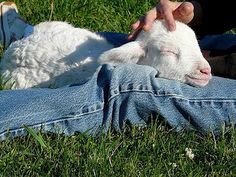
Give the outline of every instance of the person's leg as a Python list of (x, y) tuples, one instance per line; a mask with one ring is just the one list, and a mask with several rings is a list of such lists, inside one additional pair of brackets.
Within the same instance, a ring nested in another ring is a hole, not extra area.
[(109, 65), (103, 65), (95, 74), (91, 80), (82, 85), (74, 85), (70, 87), (55, 89), (40, 89), (20, 90), (0, 91), (0, 135), (1, 139), (5, 139), (8, 135), (11, 137), (25, 135), (26, 131), (21, 126), (26, 125), (37, 130), (41, 129), (46, 132), (48, 131), (58, 133), (72, 134), (76, 131), (94, 135), (102, 131), (106, 132), (111, 128), (120, 131), (124, 127), (124, 123), (128, 123), (136, 126), (146, 126), (149, 121), (150, 114), (160, 114), (173, 127), (178, 131), (187, 128), (194, 128), (200, 131), (205, 132), (211, 129), (216, 130), (222, 125), (236, 122), (236, 81), (217, 77), (214, 77), (207, 86), (203, 88), (193, 87), (176, 81), (159, 78), (155, 78), (156, 70), (151, 67), (138, 65), (126, 64), (114, 68)]
[(23, 125), (26, 125), (37, 130), (41, 129), (46, 132), (64, 133), (68, 135), (72, 134), (76, 131), (94, 135), (97, 133), (102, 125), (103, 112), (104, 106), (104, 93), (106, 93), (107, 85), (109, 82), (110, 72), (109, 68), (105, 70), (102, 69), (94, 74), (90, 81), (80, 86), (65, 87), (57, 89), (36, 89), (14, 90), (6, 90), (0, 91), (0, 139), (5, 139), (7, 136), (12, 137), (25, 135), (26, 131), (24, 130)]
[(25, 21), (23, 19), (19, 14), (16, 6), (14, 2), (1, 2), (0, 5), (0, 43), (5, 49), (13, 42), (29, 35), (33, 32), (33, 26), (29, 24)]
[(128, 41), (128, 35), (123, 33), (109, 32), (98, 32), (96, 33), (103, 37), (110, 43), (113, 45), (115, 46), (113, 47), (120, 47), (122, 45), (127, 43)]
[(177, 130), (181, 130), (187, 128), (194, 128), (206, 133), (209, 130), (216, 130), (220, 127), (225, 124), (227, 125), (236, 121), (236, 81), (224, 78), (214, 77), (205, 88), (194, 87), (172, 80), (168, 80), (160, 78), (155, 78), (156, 72), (153, 68), (145, 66), (131, 65), (124, 65), (114, 69), (110, 83), (109, 111), (105, 118), (108, 128), (112, 122), (113, 127), (115, 127), (119, 129), (123, 127), (123, 122), (127, 121), (133, 124), (145, 125), (151, 113), (159, 114), (173, 127)]
[(213, 76), (214, 75), (221, 76), (223, 77), (232, 78), (236, 79), (236, 35), (234, 34), (222, 34), (220, 35), (210, 35), (205, 37), (201, 40), (199, 42), (200, 46), (202, 50), (207, 51), (207, 55), (205, 55), (205, 57), (208, 61), (212, 69)]
[(207, 60), (211, 66), (213, 75), (229, 78), (236, 79), (236, 53), (231, 53), (231, 54), (216, 56), (212, 57), (208, 57)]

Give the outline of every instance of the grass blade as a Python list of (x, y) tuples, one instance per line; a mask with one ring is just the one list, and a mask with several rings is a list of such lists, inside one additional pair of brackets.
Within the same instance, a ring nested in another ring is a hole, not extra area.
[(32, 137), (33, 135), (33, 137), (37, 143), (38, 142), (43, 148), (46, 148), (47, 147), (45, 142), (42, 136), (40, 135), (42, 134), (37, 134), (36, 131), (29, 127), (25, 125), (23, 125), (23, 126)]

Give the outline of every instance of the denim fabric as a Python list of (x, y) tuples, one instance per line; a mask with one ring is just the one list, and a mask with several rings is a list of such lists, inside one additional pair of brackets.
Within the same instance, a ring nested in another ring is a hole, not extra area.
[(92, 135), (98, 134), (102, 131), (106, 132), (109, 128), (113, 128), (118, 131), (122, 130), (124, 123), (139, 126), (147, 126), (149, 115), (154, 113), (162, 115), (168, 123), (178, 131), (184, 128), (194, 128), (204, 132), (210, 130), (217, 130), (220, 126), (234, 122), (236, 119), (236, 81), (217, 77), (213, 77), (208, 86), (201, 88), (194, 87), (175, 81), (155, 77), (156, 71), (151, 67), (132, 64), (126, 64), (114, 68), (109, 65), (104, 65), (98, 69), (91, 80), (82, 85), (77, 85), (56, 89), (37, 89), (2, 91), (0, 93), (0, 135), (1, 139), (5, 139), (7, 135), (11, 137), (25, 135), (26, 131), (22, 127), (23, 124), (38, 130), (48, 131), (58, 133), (63, 133), (70, 135), (77, 131), (86, 133)]
[(211, 56), (213, 56), (228, 55), (232, 53), (236, 53), (236, 34), (223, 34), (219, 35), (210, 35), (206, 36), (198, 42), (202, 50), (207, 50), (211, 51), (210, 57)]
[(199, 42), (199, 46), (200, 44), (201, 49), (206, 50), (226, 50), (231, 48), (235, 46), (236, 46), (236, 34), (223, 34), (219, 35), (210, 35), (206, 36), (202, 39)]
[(118, 47), (126, 43), (127, 43), (127, 39), (128, 35), (122, 33), (108, 32), (98, 32), (96, 33), (103, 37), (107, 39), (106, 40), (110, 43), (114, 45), (114, 47)]
[(32, 128), (46, 132), (63, 133), (67, 135), (71, 135), (75, 132), (82, 132), (94, 136), (102, 132), (106, 132), (111, 128), (121, 131), (125, 123), (137, 126), (146, 126), (149, 121), (149, 115), (154, 113), (159, 114), (174, 128), (178, 131), (187, 128), (193, 128), (203, 132), (210, 130), (217, 131), (222, 125), (234, 123), (236, 119), (236, 81), (224, 78), (214, 77), (206, 87), (202, 88), (194, 87), (175, 81), (155, 77), (157, 73), (155, 69), (151, 67), (132, 64), (125, 64), (114, 68), (109, 65), (104, 65), (100, 67), (91, 79), (86, 83), (82, 85), (73, 85), (66, 87), (55, 89), (40, 89), (12, 90), (0, 91), (0, 139), (10, 138), (25, 135), (27, 131), (21, 126), (26, 125)]

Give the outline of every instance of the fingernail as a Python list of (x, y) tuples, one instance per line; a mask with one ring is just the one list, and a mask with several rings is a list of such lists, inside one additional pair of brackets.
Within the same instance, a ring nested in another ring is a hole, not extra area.
[(145, 31), (149, 31), (151, 27), (151, 26), (146, 24), (146, 25), (143, 26), (143, 30)]
[(127, 40), (129, 41), (133, 39), (133, 35), (128, 35)]

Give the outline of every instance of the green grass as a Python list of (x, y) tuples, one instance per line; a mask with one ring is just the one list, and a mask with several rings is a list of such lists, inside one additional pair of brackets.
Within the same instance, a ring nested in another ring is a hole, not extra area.
[[(109, 133), (98, 138), (89, 137), (81, 134), (77, 134), (69, 137), (60, 135), (38, 134), (12, 140), (8, 140), (0, 143), (0, 176), (96, 176), (197, 176), (233, 176), (236, 172), (235, 164), (236, 156), (236, 151), (235, 142), (236, 134), (233, 128), (223, 132), (217, 138), (210, 133), (204, 136), (192, 131), (186, 131), (181, 133), (177, 133), (169, 129), (162, 123), (152, 123), (149, 127), (141, 129), (136, 127), (126, 129), (121, 133)], [(185, 148), (191, 148), (195, 158), (191, 159), (186, 155)]]
[[(210, 133), (206, 135), (201, 135), (197, 132), (191, 131), (185, 131), (181, 133), (177, 133), (169, 128), (163, 122), (155, 121), (146, 128), (128, 127), (121, 133), (111, 132), (98, 138), (89, 137), (82, 134), (77, 134), (73, 136), (68, 136), (36, 133), (30, 129), (26, 129), (30, 132), (28, 136), (0, 142), (0, 176), (77, 176), (182, 176), (236, 176), (236, 133), (233, 126), (223, 130), (217, 137)], [(76, 0), (16, 0), (20, 14), (33, 25), (50, 19), (66, 21), (76, 26), (84, 27), (94, 31), (109, 31), (122, 32), (126, 33), (130, 31), (130, 24), (143, 14), (155, 4), (155, 0)], [(185, 148), (191, 148), (195, 158), (191, 159), (186, 155)]]
[(38, 0), (17, 0), (15, 1), (18, 5), (20, 13), (28, 21), (33, 24), (38, 24), (39, 22), (46, 21), (50, 19), (51, 11), (53, 11), (51, 20), (66, 21), (76, 26), (83, 27), (96, 31), (105, 31), (128, 32), (130, 29), (130, 24), (143, 14), (154, 4), (155, 0), (143, 0), (139, 1), (133, 0), (113, 0), (115, 1), (107, 0), (50, 0), (46, 0), (42, 1)]

